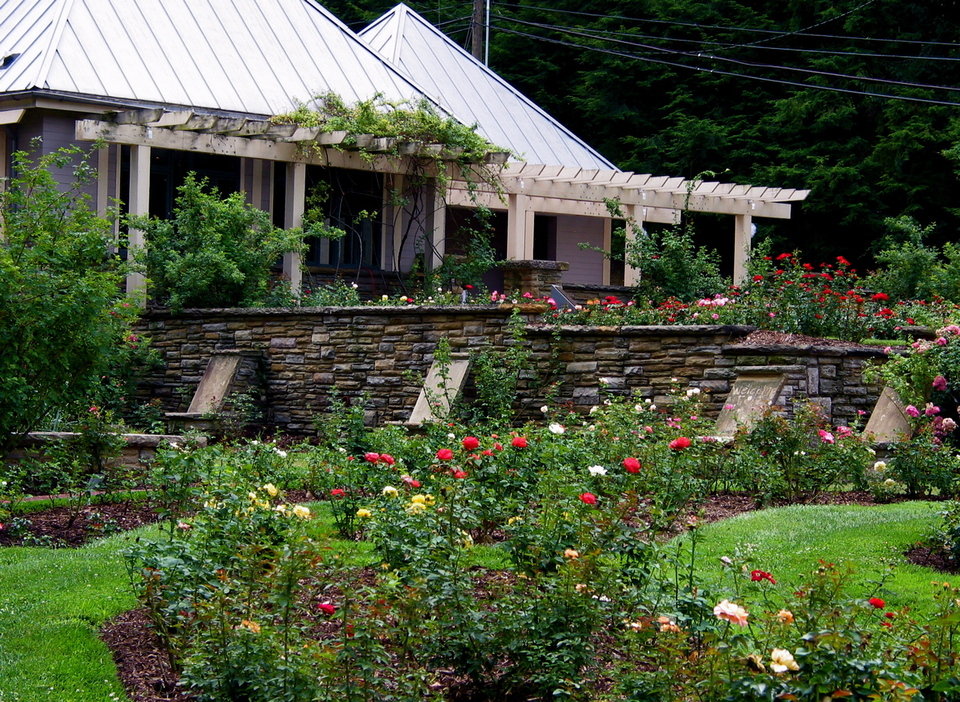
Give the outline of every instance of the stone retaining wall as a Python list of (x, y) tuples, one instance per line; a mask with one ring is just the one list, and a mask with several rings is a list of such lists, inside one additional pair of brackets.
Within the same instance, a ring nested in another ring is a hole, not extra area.
[[(367, 417), (369, 425), (405, 420), (410, 414), (438, 341), (446, 337), (454, 351), (476, 351), (487, 345), (503, 345), (511, 310), (493, 306), (378, 308), (374, 307), (285, 310), (188, 310), (176, 315), (153, 311), (144, 318), (143, 329), (167, 365), (146, 379), (143, 395), (160, 399), (166, 411), (184, 410), (213, 350), (237, 348), (260, 358), (261, 385), (253, 394), (262, 393), (267, 423), (292, 434), (311, 434), (313, 418), (327, 411), (334, 388), (347, 400), (368, 394)], [(738, 373), (768, 369), (785, 373), (788, 379), (778, 403), (788, 406), (793, 397), (808, 397), (820, 403), (836, 423), (845, 423), (872, 407), (880, 388), (865, 386), (860, 376), (864, 365), (883, 357), (881, 350), (804, 346), (743, 347), (736, 344), (754, 329), (746, 326), (636, 327), (555, 327), (535, 323), (541, 309), (530, 306), (518, 308), (526, 321), (526, 342), (530, 347), (532, 369), (522, 381), (519, 407), (524, 415), (536, 417), (549, 396), (552, 402), (585, 411), (608, 394), (637, 393), (663, 403), (671, 386), (700, 388), (708, 415), (718, 414)]]

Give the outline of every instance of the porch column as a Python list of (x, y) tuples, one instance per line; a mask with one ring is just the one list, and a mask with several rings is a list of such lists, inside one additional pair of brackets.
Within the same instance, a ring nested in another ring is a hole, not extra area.
[(752, 216), (748, 214), (737, 214), (735, 218), (734, 259), (733, 278), (734, 285), (741, 285), (746, 282), (748, 265), (750, 253), (752, 232)]
[(634, 267), (627, 264), (626, 257), (626, 252), (630, 249), (638, 234), (642, 235), (644, 216), (644, 207), (640, 205), (624, 205), (623, 208), (626, 219), (625, 224), (625, 249), (624, 272), (624, 286), (630, 287), (637, 285), (640, 279), (641, 271)]
[[(302, 226), (305, 203), (305, 186), (306, 164), (302, 162), (286, 163), (286, 176), (284, 222), (284, 227), (288, 229)], [(290, 252), (283, 255), (282, 272), (288, 278), (293, 296), (299, 299), (302, 288), (302, 263), (300, 253)]]
[[(130, 215), (149, 215), (150, 167), (151, 147), (143, 145), (131, 145), (130, 150), (129, 195), (128, 211)], [(137, 298), (140, 304), (146, 304), (146, 280), (143, 273), (133, 272), (126, 276), (126, 293)], [(145, 239), (142, 231), (130, 228), (127, 233), (127, 261), (133, 261), (145, 251)]]
[(403, 238), (403, 209), (402, 201), (404, 194), (405, 180), (403, 174), (394, 174), (385, 181), (383, 200), (383, 210), (384, 214), (383, 221), (382, 252), (381, 259), (385, 270), (401, 271), (401, 250)]
[(258, 209), (264, 210), (263, 186), (264, 172), (264, 162), (260, 159), (253, 159), (251, 193), (254, 207)]
[(534, 219), (535, 213), (530, 206), (530, 197), (522, 194), (508, 194), (508, 211), (506, 256), (508, 260), (532, 260), (534, 244)]
[(431, 189), (432, 208), (431, 254), (427, 259), (428, 270), (433, 270), (442, 265), (445, 253), (446, 223), (446, 204), (442, 190), (435, 183)]

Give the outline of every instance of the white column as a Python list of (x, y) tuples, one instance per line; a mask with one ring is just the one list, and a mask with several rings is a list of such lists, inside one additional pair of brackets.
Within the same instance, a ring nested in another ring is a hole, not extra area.
[(383, 218), (382, 254), (381, 259), (384, 270), (399, 271), (401, 266), (401, 249), (403, 233), (403, 219), (404, 209), (402, 203), (404, 195), (405, 180), (403, 174), (395, 174), (385, 179), (384, 195)]
[[(286, 163), (286, 175), (284, 222), (284, 227), (288, 229), (301, 226), (303, 221), (303, 216), (305, 204), (305, 187), (306, 163)], [(299, 253), (291, 252), (283, 255), (283, 275), (289, 279), (292, 293), (295, 297), (300, 298), (302, 282), (301, 257)]]
[(741, 285), (746, 282), (747, 274), (747, 269), (750, 253), (752, 229), (752, 216), (748, 214), (737, 214), (735, 218), (734, 258), (733, 281), (734, 285)]
[[(129, 192), (128, 211), (130, 215), (149, 215), (149, 208), (151, 147), (143, 145), (132, 145), (130, 149)], [(129, 273), (126, 278), (126, 294), (138, 296), (140, 304), (146, 303), (146, 281), (143, 273)], [(145, 239), (142, 231), (130, 228), (127, 234), (127, 250), (128, 260), (135, 260), (145, 250)]]
[(433, 270), (442, 264), (445, 253), (446, 223), (446, 203), (441, 189), (435, 183), (432, 189), (432, 216), (431, 247), (432, 253), (428, 261), (428, 269)]
[(529, 196), (521, 194), (509, 194), (508, 200), (507, 245), (506, 252), (508, 260), (533, 260), (533, 240), (535, 211), (531, 209)]
[(110, 149), (109, 145), (105, 144), (97, 150), (97, 196), (96, 200), (97, 214), (100, 218), (106, 216), (109, 205)]
[(252, 168), (252, 180), (249, 197), (253, 207), (262, 210), (264, 209), (263, 196), (263, 168), (264, 162), (260, 159), (253, 159)]
[[(642, 231), (644, 219), (644, 208), (640, 205), (624, 205), (623, 210), (626, 218), (625, 227), (625, 253), (628, 251), (638, 235), (642, 235)], [(635, 286), (640, 280), (641, 270), (627, 264), (625, 255), (624, 267), (624, 286)]]

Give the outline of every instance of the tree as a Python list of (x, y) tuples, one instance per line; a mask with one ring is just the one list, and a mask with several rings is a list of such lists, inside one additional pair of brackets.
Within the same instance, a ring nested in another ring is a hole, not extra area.
[[(95, 214), (83, 189), (94, 173), (80, 147), (61, 149), (33, 160), (27, 152), (15, 152), (12, 157), (15, 176), (0, 195), (0, 422), (0, 456), (54, 411), (69, 415), (103, 401), (105, 389), (104, 377), (120, 364), (131, 345), (130, 327), (137, 309), (121, 296), (122, 264), (110, 251), (113, 241), (112, 222)], [(73, 182), (62, 189), (50, 172), (72, 168)]]

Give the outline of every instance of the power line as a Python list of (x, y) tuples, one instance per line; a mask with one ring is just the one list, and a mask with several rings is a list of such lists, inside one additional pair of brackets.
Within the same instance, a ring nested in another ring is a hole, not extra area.
[[(924, 61), (935, 61), (960, 62), (960, 57), (938, 56), (927, 56), (912, 54), (872, 53), (868, 52), (790, 47), (765, 46), (757, 44), (738, 44), (726, 42), (646, 34), (627, 31), (595, 28), (590, 28), (590, 32), (599, 35), (619, 36), (684, 44), (715, 46), (720, 48), (733, 47), (740, 47), (749, 48), (754, 50), (788, 52), (799, 54), (819, 54), (837, 56), (847, 56), (861, 58), (878, 58), (901, 59)], [(544, 25), (560, 30), (567, 30), (572, 29), (561, 25)], [(504, 14), (503, 18), (515, 22), (522, 21)]]
[[(785, 33), (781, 30), (773, 30), (757, 28), (748, 28), (732, 26), (703, 24), (692, 22), (631, 17), (545, 7), (540, 6), (534, 7), (514, 3), (496, 2), (497, 6), (556, 13), (597, 18), (622, 20), (631, 22), (690, 27), (701, 29), (717, 29), (729, 31), (738, 31), (780, 35)], [(943, 42), (894, 38), (884, 38), (812, 33), (805, 34), (794, 34), (794, 36), (876, 42), (914, 44), (929, 46), (940, 46), (957, 49), (958, 45), (954, 42)]]
[[(753, 62), (701, 52), (684, 51), (612, 38), (602, 37), (586, 32), (555, 25), (550, 25), (511, 18), (508, 21), (518, 24), (555, 31), (563, 34), (610, 42), (631, 47), (637, 47), (654, 51), (693, 58), (720, 61), (751, 68), (792, 71), (805, 74), (844, 79), (924, 89), (954, 91), (960, 91), (960, 87), (926, 84), (867, 76), (863, 76), (805, 68)], [(632, 55), (639, 58), (637, 54)]]
[(653, 63), (731, 77), (741, 78), (807, 89), (812, 89), (868, 97), (873, 97), (946, 106), (960, 107), (960, 102), (956, 102), (855, 90), (777, 79), (697, 66), (632, 54), (625, 52), (573, 43), (510, 29), (506, 27), (498, 26), (498, 31), (572, 48), (582, 49)]
[(834, 17), (831, 17), (798, 30), (790, 31), (745, 44), (739, 44), (733, 45), (738, 47), (751, 46), (776, 40), (785, 37), (795, 35), (802, 35), (809, 30), (826, 24), (847, 16), (875, 2), (877, 0), (863, 0), (865, 1), (849, 10)]

